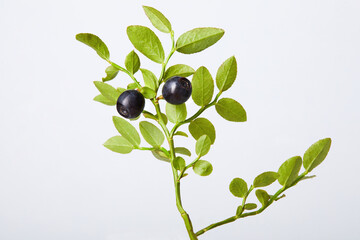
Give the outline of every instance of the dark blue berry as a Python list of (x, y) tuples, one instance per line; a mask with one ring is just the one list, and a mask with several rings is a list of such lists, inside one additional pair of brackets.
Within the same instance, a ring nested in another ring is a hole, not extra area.
[(191, 83), (187, 78), (175, 76), (166, 81), (164, 85), (162, 90), (162, 94), (165, 100), (170, 103), (176, 105), (178, 105), (186, 102), (190, 97), (192, 92), (192, 88)]
[(125, 118), (131, 119), (137, 117), (141, 114), (143, 110), (145, 105), (145, 101), (144, 97), (141, 93), (136, 90), (125, 90), (119, 97), (117, 101), (117, 105), (116, 105), (118, 113)]

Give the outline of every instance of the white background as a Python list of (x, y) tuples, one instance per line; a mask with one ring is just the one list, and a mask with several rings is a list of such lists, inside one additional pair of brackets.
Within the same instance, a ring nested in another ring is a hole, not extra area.
[[(104, 148), (101, 144), (116, 133), (111, 117), (117, 114), (114, 108), (92, 101), (97, 92), (91, 81), (100, 80), (107, 65), (93, 50), (75, 40), (75, 34), (81, 32), (95, 33), (107, 43), (114, 61), (122, 65), (126, 54), (133, 49), (126, 35), (126, 26), (134, 24), (151, 26), (142, 9), (141, 5), (150, 5), (162, 11), (171, 21), (177, 37), (182, 33), (193, 28), (204, 26), (220, 27), (226, 30), (223, 39), (206, 51), (193, 55), (176, 54), (169, 64), (184, 63), (196, 68), (205, 64), (214, 76), (218, 67), (228, 57), (235, 55), (238, 61), (238, 77), (232, 88), (223, 94), (239, 101), (247, 109), (248, 119), (247, 123), (233, 123), (222, 119), (212, 108), (205, 113), (217, 129), (216, 143), (206, 158), (214, 167), (213, 175), (201, 177), (192, 173), (183, 180), (182, 189), (184, 206), (191, 216), (196, 230), (233, 215), (240, 202), (228, 192), (228, 185), (233, 177), (242, 177), (250, 183), (256, 175), (264, 171), (276, 171), (283, 161), (290, 157), (303, 154), (310, 145), (319, 139), (330, 136), (333, 140), (332, 147), (325, 162), (313, 171), (318, 177), (300, 183), (286, 193), (287, 197), (275, 203), (259, 216), (250, 217), (207, 232), (200, 239), (216, 240), (221, 239), (358, 239), (360, 235), (359, 198), (359, 128), (360, 2), (355, 0), (251, 1), (118, 1), (42, 1), (0, 0), (0, 110), (0, 240), (61, 240), (66, 239), (89, 240), (152, 240), (187, 239), (185, 228), (175, 206), (171, 172), (168, 164), (154, 159), (150, 153), (136, 151), (127, 155), (116, 154)], [(140, 54), (143, 66), (159, 74), (160, 67)], [(120, 74), (111, 84), (125, 87), (131, 81), (126, 75)], [(196, 142), (178, 137), (175, 144), (192, 148)], [(170, 46), (168, 35), (156, 31), (167, 52)], [(188, 106), (189, 115), (198, 109), (190, 100)], [(279, 187), (277, 183), (267, 189), (271, 194)]]

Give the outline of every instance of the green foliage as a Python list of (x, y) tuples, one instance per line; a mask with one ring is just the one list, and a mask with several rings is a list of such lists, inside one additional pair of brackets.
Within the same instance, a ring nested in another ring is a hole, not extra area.
[(216, 78), (216, 82), (217, 86), (220, 91), (225, 91), (229, 89), (235, 81), (237, 73), (237, 64), (236, 60), (234, 56), (232, 56), (223, 63), (219, 68), (217, 72)]
[(326, 138), (318, 141), (309, 147), (306, 151), (303, 158), (303, 165), (305, 169), (309, 172), (310, 172), (316, 167), (324, 160), (328, 153), (331, 145), (331, 140), (330, 138)]
[(143, 6), (145, 13), (155, 28), (156, 28), (160, 31), (165, 33), (169, 33), (173, 30), (172, 29), (171, 25), (168, 19), (159, 11), (154, 8), (147, 6)]
[(120, 96), (120, 92), (118, 91), (112, 86), (106, 83), (99, 81), (94, 81), (94, 84), (95, 86), (103, 96), (113, 103), (116, 104), (116, 102), (119, 96)]
[(212, 145), (214, 142), (216, 137), (215, 128), (211, 122), (208, 119), (204, 118), (198, 118), (190, 122), (188, 129), (189, 127), (189, 131), (194, 138), (194, 139), (198, 140), (202, 135), (206, 135), (210, 138)]
[(279, 177), (279, 174), (277, 172), (273, 172), (270, 171), (266, 172), (265, 172), (257, 176), (254, 180), (253, 185), (255, 188), (260, 187), (264, 187), (269, 185), (276, 181)]
[(302, 164), (302, 160), (300, 156), (295, 156), (285, 161), (280, 167), (278, 171), (279, 175), (278, 182), (282, 185), (286, 187), (288, 187), (292, 185), (298, 176), (298, 174), (301, 168)]
[(106, 141), (103, 145), (110, 150), (115, 152), (124, 154), (129, 153), (134, 149), (133, 145), (125, 138), (122, 136), (114, 136)]
[(270, 199), (270, 197), (268, 193), (266, 191), (261, 189), (257, 189), (255, 193), (257, 198), (258, 198), (259, 202), (263, 205), (261, 206), (266, 206), (268, 203)]
[(110, 99), (107, 98), (101, 94), (96, 96), (95, 96), (93, 100), (104, 104), (107, 105), (112, 106), (116, 105), (116, 101), (114, 101)]
[(87, 45), (96, 51), (99, 56), (105, 60), (109, 60), (110, 56), (109, 50), (108, 49), (104, 42), (97, 36), (93, 34), (89, 33), (80, 33), (76, 35), (76, 39), (81, 42)]
[(145, 85), (146, 86), (154, 90), (156, 90), (158, 85), (157, 83), (157, 79), (154, 73), (153, 73), (149, 70), (141, 68), (140, 70), (142, 73), (143, 78)]
[(105, 69), (106, 77), (102, 78), (103, 83), (104, 82), (109, 81), (115, 78), (117, 75), (119, 71), (118, 69), (111, 65), (109, 66)]
[(115, 127), (121, 135), (131, 143), (134, 147), (138, 147), (139, 146), (141, 141), (140, 138), (140, 137), (136, 129), (127, 121), (122, 118), (115, 116), (113, 116), (113, 122)]
[(156, 97), (156, 92), (152, 89), (148, 87), (143, 87), (140, 91), (146, 99), (151, 99)]
[(160, 147), (163, 143), (165, 139), (164, 135), (163, 134), (160, 129), (155, 126), (155, 125), (151, 123), (146, 121), (143, 121), (139, 123), (139, 127), (140, 131), (146, 142), (147, 142), (152, 146), (156, 148), (160, 148)]
[(232, 194), (236, 197), (243, 198), (247, 193), (248, 189), (247, 184), (243, 179), (239, 178), (234, 178), (231, 182), (229, 186), (229, 189)]
[(174, 137), (176, 135), (181, 136), (188, 137), (188, 133), (187, 135), (186, 133), (181, 131), (178, 131), (174, 133)]
[(206, 155), (209, 151), (210, 150), (211, 142), (210, 138), (206, 135), (202, 135), (197, 141), (195, 147), (196, 154), (201, 157), (202, 156)]
[(127, 85), (127, 90), (133, 90), (137, 88), (138, 87), (137, 83), (133, 82), (135, 83), (131, 83)]
[(200, 106), (204, 106), (210, 103), (211, 100), (213, 95), (214, 89), (214, 81), (208, 69), (207, 68), (202, 66), (203, 67), (198, 68), (194, 74), (192, 81), (192, 98), (195, 103), (196, 104)]
[(157, 63), (163, 63), (165, 58), (164, 51), (161, 43), (159, 39), (153, 31), (145, 26), (133, 25), (134, 26), (129, 26), (127, 29), (127, 34), (129, 39), (136, 49), (147, 57), (151, 60)]
[(165, 73), (163, 78), (165, 81), (170, 78), (176, 76), (183, 77), (187, 77), (192, 75), (195, 71), (193, 68), (187, 65), (183, 64), (177, 64), (168, 68)]
[(215, 106), (216, 110), (220, 116), (229, 121), (238, 122), (245, 122), (247, 119), (246, 111), (244, 109), (241, 104), (234, 100), (230, 98), (222, 98), (217, 102)]
[(238, 207), (236, 211), (236, 216), (240, 216), (242, 213), (244, 209), (245, 208), (241, 205), (239, 206)]
[(221, 38), (224, 34), (224, 30), (217, 28), (213, 28), (208, 27), (204, 28), (196, 28), (185, 33), (181, 35), (178, 39), (176, 43), (176, 50), (181, 53), (188, 54), (196, 53), (201, 51), (211, 46), (221, 39)]
[(131, 51), (126, 57), (125, 62), (125, 66), (128, 71), (132, 74), (136, 73), (139, 70), (140, 66), (140, 60), (138, 56), (135, 52), (136, 51)]
[(211, 174), (213, 170), (212, 164), (207, 161), (203, 160), (198, 160), (193, 166), (193, 171), (197, 174), (201, 176), (207, 176)]
[(247, 210), (252, 210), (257, 208), (257, 204), (253, 203), (248, 203), (244, 205), (244, 208)]
[(176, 157), (173, 162), (173, 165), (176, 170), (182, 171), (184, 169), (186, 165), (185, 160), (181, 157)]
[(185, 120), (187, 115), (186, 105), (185, 104), (175, 105), (168, 103), (166, 105), (166, 114), (168, 118), (169, 121), (173, 123), (177, 123), (181, 122)]
[(191, 155), (190, 149), (189, 151), (187, 148), (183, 147), (176, 147), (174, 148), (175, 152), (175, 153), (182, 154), (190, 157)]
[(167, 162), (170, 162), (171, 161), (170, 157), (171, 156), (167, 154), (160, 150), (153, 150), (152, 152), (153, 156), (159, 160)]

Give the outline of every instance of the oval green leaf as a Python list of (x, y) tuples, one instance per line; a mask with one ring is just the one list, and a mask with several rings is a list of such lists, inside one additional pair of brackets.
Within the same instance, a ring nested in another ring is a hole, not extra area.
[(167, 18), (159, 11), (154, 8), (147, 6), (143, 6), (145, 13), (151, 22), (153, 26), (159, 30), (160, 31), (166, 33), (170, 33), (172, 29), (171, 24)]
[(157, 86), (157, 79), (154, 73), (153, 73), (149, 70), (141, 68), (140, 70), (142, 73), (143, 78), (145, 85), (146, 86), (154, 90), (156, 90)]
[(182, 77), (187, 77), (193, 74), (195, 71), (193, 68), (187, 65), (183, 64), (177, 64), (168, 68), (165, 73), (163, 78), (164, 80), (165, 81), (170, 78), (175, 76)]
[(278, 182), (283, 186), (287, 187), (291, 186), (298, 176), (298, 174), (301, 168), (302, 164), (302, 160), (300, 156), (295, 156), (285, 161), (280, 167), (278, 171), (279, 175)]
[(136, 49), (147, 57), (151, 60), (157, 63), (163, 63), (164, 59), (164, 51), (161, 43), (159, 39), (154, 32), (150, 29), (144, 26), (134, 25), (127, 27), (127, 34), (129, 39)]
[(175, 150), (175, 154), (176, 153), (188, 156), (190, 157), (191, 155), (191, 151), (188, 149), (184, 147), (177, 147), (173, 150)]
[(81, 42), (87, 45), (96, 51), (99, 56), (105, 60), (109, 60), (110, 56), (109, 50), (108, 49), (105, 43), (97, 36), (93, 34), (89, 33), (80, 33), (76, 35), (76, 39)]
[(231, 182), (229, 186), (229, 189), (232, 194), (236, 197), (243, 198), (247, 193), (248, 189), (247, 184), (243, 179), (239, 178), (234, 178)]
[(240, 216), (242, 214), (243, 210), (243, 206), (242, 205), (238, 206), (238, 207), (236, 211), (236, 216)]
[(330, 138), (326, 138), (318, 141), (309, 147), (306, 151), (303, 158), (303, 164), (305, 169), (309, 172), (310, 172), (322, 162), (326, 157), (329, 151), (331, 144), (331, 140)]
[(181, 157), (176, 157), (173, 162), (173, 165), (176, 170), (182, 171), (184, 169), (186, 165), (185, 160)]
[[(164, 121), (165, 125), (168, 123), (168, 119), (166, 115), (163, 113), (161, 113), (162, 119)], [(155, 115), (156, 119), (160, 119), (159, 118), (158, 114)]]
[(132, 74), (136, 73), (139, 70), (140, 66), (140, 60), (138, 56), (135, 52), (136, 51), (131, 51), (126, 57), (125, 62), (125, 66), (128, 71)]
[(179, 52), (186, 54), (190, 54), (199, 52), (211, 46), (221, 39), (221, 38), (224, 34), (224, 29), (205, 27), (207, 28), (196, 28), (185, 33), (181, 35), (178, 39), (176, 43), (176, 50)]
[(194, 139), (198, 140), (201, 136), (205, 134), (206, 135), (210, 138), (212, 144), (214, 143), (216, 136), (215, 128), (211, 122), (208, 119), (204, 118), (198, 118), (191, 122), (190, 123), (188, 127), (189, 131), (194, 138)]
[(245, 122), (247, 119), (246, 111), (244, 109), (241, 104), (234, 100), (230, 98), (222, 98), (217, 102), (215, 106), (216, 110), (220, 116), (229, 121), (238, 122)]
[(195, 103), (196, 104), (200, 106), (204, 106), (210, 103), (211, 100), (213, 95), (214, 89), (214, 81), (210, 73), (207, 68), (203, 66), (196, 70), (192, 79), (192, 98)]
[(188, 137), (187, 133), (180, 131), (178, 131), (174, 133), (174, 137), (176, 135), (181, 136)]
[(103, 96), (112, 101), (116, 103), (117, 100), (120, 95), (120, 92), (118, 91), (112, 86), (106, 83), (99, 81), (94, 81), (94, 84), (95, 86)]
[(166, 114), (168, 118), (169, 121), (176, 124), (185, 120), (187, 115), (187, 112), (185, 103), (179, 105), (175, 105), (168, 103), (166, 103)]
[(134, 148), (132, 144), (125, 138), (122, 136), (114, 136), (106, 141), (103, 145), (110, 150), (119, 153), (126, 154), (131, 152)]
[(193, 171), (197, 174), (201, 176), (207, 176), (211, 174), (213, 170), (212, 164), (207, 161), (203, 160), (198, 160), (193, 166)]
[(151, 151), (154, 157), (158, 159), (159, 160), (167, 162), (168, 162), (172, 161), (170, 160), (170, 156), (166, 154), (163, 151), (159, 150), (154, 150), (152, 151)]
[(103, 83), (104, 82), (109, 81), (115, 78), (117, 75), (119, 71), (119, 70), (111, 65), (109, 66), (105, 69), (106, 77), (102, 78)]
[(202, 156), (206, 155), (209, 151), (210, 150), (211, 142), (210, 138), (206, 135), (202, 135), (197, 141), (195, 147), (196, 154), (201, 157)]
[(152, 99), (152, 98), (156, 97), (156, 92), (152, 89), (148, 87), (143, 87), (140, 91), (145, 98), (148, 99)]
[(258, 198), (259, 202), (263, 205), (261, 206), (266, 206), (268, 203), (270, 199), (270, 197), (266, 191), (261, 189), (257, 189), (255, 193), (257, 198)]
[(252, 210), (257, 208), (257, 204), (253, 203), (248, 203), (244, 205), (244, 208), (247, 210)]
[(127, 86), (127, 90), (133, 90), (139, 87), (138, 86), (135, 82), (132, 83), (128, 84)]
[(160, 148), (164, 141), (164, 136), (160, 129), (158, 128), (153, 124), (149, 122), (145, 121), (141, 121), (139, 124), (140, 131), (145, 140), (152, 146), (156, 148)]
[(138, 147), (141, 141), (140, 138), (139, 134), (135, 128), (127, 121), (119, 117), (115, 116), (113, 116), (113, 122), (115, 126), (119, 133), (131, 143), (134, 147)]
[(277, 172), (267, 171), (269, 172), (265, 172), (257, 176), (254, 180), (253, 184), (254, 188), (260, 187), (264, 187), (269, 185), (276, 181), (279, 177), (279, 174)]
[(116, 101), (112, 100), (111, 100), (107, 98), (101, 94), (99, 95), (96, 96), (96, 98), (95, 96), (93, 100), (104, 104), (109, 106), (113, 106), (116, 105)]
[(221, 91), (225, 91), (229, 89), (235, 81), (237, 73), (237, 64), (236, 60), (234, 56), (232, 56), (223, 63), (219, 68), (217, 72), (216, 79), (216, 84), (219, 90)]

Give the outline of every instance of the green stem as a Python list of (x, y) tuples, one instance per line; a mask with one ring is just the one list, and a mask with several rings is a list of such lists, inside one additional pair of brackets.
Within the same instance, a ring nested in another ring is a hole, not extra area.
[(172, 48), (169, 54), (165, 60), (162, 64), (162, 68), (158, 83), (159, 87), (163, 79), (166, 67), (171, 57), (174, 53), (176, 50), (174, 37), (174, 33), (172, 30), (171, 32), (170, 35), (171, 33)]
[(126, 69), (113, 62), (109, 61), (108, 61), (112, 66), (125, 73), (131, 77), (132, 79), (137, 85), (141, 90), (142, 87), (140, 83), (139, 83), (133, 74)]

